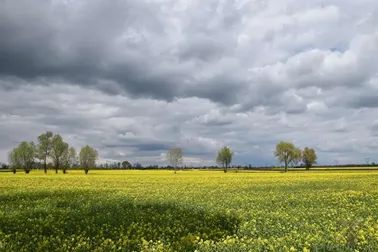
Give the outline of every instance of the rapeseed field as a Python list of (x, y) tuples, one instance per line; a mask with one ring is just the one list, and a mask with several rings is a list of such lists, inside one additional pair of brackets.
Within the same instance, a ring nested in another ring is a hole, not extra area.
[(273, 172), (227, 173), (212, 171), (181, 171), (176, 174), (169, 171), (91, 171), (87, 176), (81, 171), (71, 171), (67, 174), (53, 174), (43, 175), (43, 171), (33, 171), (29, 174), (0, 173), (0, 251), (354, 251), (378, 251), (378, 171), (334, 172)]

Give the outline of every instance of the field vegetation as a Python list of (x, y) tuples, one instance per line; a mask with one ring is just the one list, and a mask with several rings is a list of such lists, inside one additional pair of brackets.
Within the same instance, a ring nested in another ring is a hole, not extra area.
[(42, 168), (31, 173), (0, 173), (0, 251), (222, 251), (378, 251), (378, 171), (361, 171), (339, 172), (334, 171), (278, 172), (229, 172), (225, 174), (221, 171), (179, 171), (175, 174), (171, 171), (105, 171), (93, 170), (86, 176), (82, 171), (68, 170), (67, 174), (49, 172), (45, 175)]

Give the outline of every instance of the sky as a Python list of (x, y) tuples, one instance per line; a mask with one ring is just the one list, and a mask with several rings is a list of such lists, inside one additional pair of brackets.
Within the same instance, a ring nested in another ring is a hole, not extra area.
[(99, 151), (99, 163), (127, 160), (133, 163), (165, 165), (165, 152), (172, 147), (183, 147), (185, 165), (214, 165), (217, 151), (224, 146), (229, 146), (234, 153), (233, 164), (248, 165), (278, 165), (273, 152), (278, 141), (290, 141), (302, 149), (307, 146), (316, 149), (319, 164), (364, 163), (366, 158), (378, 163), (378, 0), (347, 1), (343, 0), (143, 0), (0, 0), (0, 161), (6, 162), (8, 152), (22, 141), (36, 141), (38, 135), (48, 130), (57, 133), (78, 150), (87, 144)]

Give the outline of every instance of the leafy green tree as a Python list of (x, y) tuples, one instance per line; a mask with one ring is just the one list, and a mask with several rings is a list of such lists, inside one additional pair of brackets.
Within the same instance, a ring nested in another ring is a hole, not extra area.
[(37, 147), (39, 159), (43, 160), (44, 170), (45, 175), (47, 172), (47, 159), (50, 154), (50, 152), (52, 147), (52, 143), (53, 133), (50, 131), (46, 131), (45, 133), (41, 134), (38, 138), (38, 147)]
[(173, 167), (174, 171), (175, 174), (178, 166), (178, 165), (182, 164), (183, 160), (183, 153), (181, 148), (173, 148), (169, 150), (168, 151), (166, 155), (167, 160), (172, 167)]
[(288, 165), (292, 164), (296, 164), (301, 158), (301, 150), (294, 145), (293, 143), (280, 141), (281, 142), (276, 145), (276, 150), (274, 154), (278, 159), (280, 163), (284, 162), (285, 166), (285, 171), (286, 173), (288, 169)]
[(16, 175), (17, 168), (20, 168), (20, 164), (18, 163), (18, 159), (16, 157), (15, 149), (11, 150), (8, 154), (8, 161), (11, 169), (14, 175), (15, 173)]
[(2, 163), (1, 166), (2, 169), (8, 169), (9, 167), (10, 166), (5, 163)]
[(315, 150), (311, 148), (305, 147), (302, 153), (302, 160), (305, 166), (306, 170), (308, 170), (313, 166), (311, 165), (316, 164), (317, 156)]
[(122, 168), (125, 169), (131, 169), (132, 168), (132, 164), (129, 162), (125, 160), (125, 161), (122, 162)]
[(229, 166), (231, 164), (234, 153), (233, 151), (232, 153), (229, 147), (225, 146), (220, 150), (218, 151), (216, 161), (218, 164), (222, 165), (223, 168), (225, 173), (227, 173), (227, 169)]
[(35, 145), (33, 141), (29, 142), (23, 141), (20, 145), (12, 150), (9, 154), (9, 161), (12, 167), (13, 171), (13, 173), (17, 173), (15, 171), (16, 168), (20, 168), (24, 169), (25, 173), (29, 173), (35, 163), (35, 161), (37, 150)]
[(86, 175), (87, 174), (88, 174), (89, 169), (95, 167), (96, 161), (98, 157), (98, 152), (94, 149), (87, 145), (83, 147), (82, 148), (79, 154), (79, 158), (81, 167), (84, 169)]
[(68, 150), (68, 146), (69, 147), (67, 143), (63, 141), (62, 137), (58, 134), (52, 138), (52, 146), (51, 150), (50, 155), (53, 160), (55, 168), (57, 174), (60, 167), (64, 153)]
[(63, 174), (66, 174), (67, 170), (67, 169), (71, 168), (75, 163), (76, 165), (77, 160), (76, 151), (74, 147), (69, 147), (64, 153), (62, 158), (63, 168)]

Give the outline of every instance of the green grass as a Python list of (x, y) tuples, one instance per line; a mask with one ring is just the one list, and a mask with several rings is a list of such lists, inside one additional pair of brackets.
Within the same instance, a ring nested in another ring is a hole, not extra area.
[(292, 171), (287, 173), (258, 171), (252, 172), (232, 172), (225, 174), (221, 171), (181, 171), (174, 175), (172, 171), (107, 171), (91, 170), (87, 176), (81, 171), (71, 171), (65, 175), (52, 172), (45, 176), (42, 171), (33, 171), (29, 174), (0, 173), (0, 251), (154, 251), (271, 251), (378, 251), (378, 171), (305, 171)]

